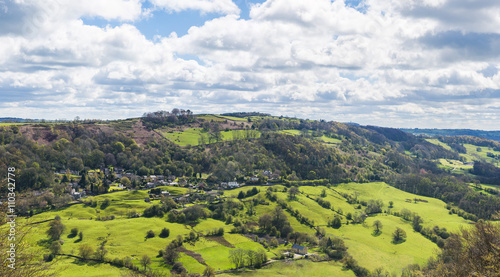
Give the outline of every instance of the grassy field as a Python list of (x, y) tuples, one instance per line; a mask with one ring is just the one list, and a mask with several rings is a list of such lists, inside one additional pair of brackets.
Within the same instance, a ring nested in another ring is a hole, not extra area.
[(427, 141), (436, 145), (442, 146), (444, 148), (448, 150), (453, 151), (451, 147), (445, 143), (442, 142), (437, 139), (424, 139)]
[(473, 168), (474, 167), (470, 165), (466, 165), (462, 162), (458, 160), (446, 159), (439, 159), (438, 162), (438, 166), (450, 171), (451, 173), (460, 174), (468, 174), (469, 170)]
[[(199, 140), (202, 133), (202, 128), (190, 128), (180, 132), (167, 132), (163, 131), (162, 134), (168, 139), (180, 146), (184, 147), (189, 145), (191, 146), (195, 146), (199, 145)], [(227, 131), (222, 131), (221, 133), (223, 141), (228, 141), (236, 139), (245, 139), (249, 132), (254, 132), (256, 138), (260, 137), (261, 133), (255, 130), (229, 130)], [(203, 133), (206, 139), (206, 142), (208, 142), (208, 133)]]
[(308, 260), (299, 260), (292, 262), (274, 262), (267, 266), (255, 271), (249, 271), (236, 274), (237, 273), (229, 273), (218, 275), (219, 276), (227, 277), (234, 276), (254, 276), (273, 277), (277, 276), (316, 277), (330, 276), (347, 277), (353, 277), (355, 276), (353, 272), (349, 270), (343, 270), (340, 263), (331, 261), (329, 262), (321, 262), (315, 263)]
[[(480, 146), (476, 146), (471, 144), (466, 144), (462, 145), (467, 149), (467, 154), (462, 154), (460, 155), (464, 157), (469, 161), (473, 161), (482, 160), (495, 165), (498, 166), (500, 165), (500, 161), (487, 156), (488, 152), (492, 153), (495, 155), (500, 155), (500, 152), (494, 150), (487, 147)], [(480, 151), (477, 150), (480, 149)]]
[[(419, 196), (399, 190), (386, 184), (381, 182), (375, 183), (362, 183), (364, 184), (354, 183), (342, 184), (335, 188), (336, 190), (352, 194), (356, 193), (359, 199), (367, 201), (371, 199), (376, 200), (382, 200), (385, 205), (383, 209), (387, 209), (389, 200), (394, 202), (394, 208), (391, 210), (396, 210), (407, 209), (420, 215), (424, 221), (422, 225), (425, 227), (433, 227), (437, 225), (450, 231), (456, 231), (465, 224), (469, 224), (470, 222), (456, 215), (450, 215), (445, 207), (447, 205), (442, 201), (434, 198)], [(428, 201), (427, 203), (421, 202), (413, 203), (415, 201), (407, 202), (407, 199), (413, 199), (416, 198)]]
[[(495, 151), (488, 147), (472, 145), (473, 144), (462, 144), (466, 148), (467, 154), (460, 154), (460, 156), (464, 157), (467, 162), (478, 161), (484, 161), (495, 165), (500, 167), (500, 161), (493, 158), (487, 156), (488, 151), (489, 152), (495, 155), (500, 155), (500, 151)], [(438, 145), (440, 145), (446, 149), (453, 151), (450, 146), (442, 142), (437, 139), (425, 139), (429, 142)], [(446, 164), (441, 162), (444, 166)]]
[(168, 139), (182, 147), (189, 146), (187, 145), (195, 146), (199, 144), (200, 135), (202, 130), (201, 128), (189, 128), (182, 132), (162, 132), (163, 135)]
[(221, 117), (222, 116), (208, 115), (198, 115), (196, 116), (199, 120), (200, 119), (207, 121), (224, 121), (227, 120)]
[(324, 142), (326, 143), (333, 144), (337, 144), (343, 142), (339, 139), (338, 139), (327, 137), (324, 135), (320, 137), (319, 136), (319, 140)]
[[(323, 226), (328, 234), (342, 238), (349, 248), (348, 252), (362, 265), (370, 270), (374, 270), (381, 267), (390, 272), (398, 275), (404, 267), (412, 263), (424, 264), (428, 258), (434, 255), (438, 248), (435, 244), (412, 229), (411, 223), (395, 216), (382, 213), (367, 218), (365, 224), (346, 224), (345, 216), (342, 221), (343, 225), (339, 230)], [(461, 226), (467, 226), (469, 222), (455, 215), (450, 215), (445, 207), (445, 203), (436, 199), (418, 196), (404, 192), (380, 182), (361, 184), (355, 183), (341, 184), (330, 189), (322, 186), (315, 187), (311, 186), (300, 186), (301, 193), (296, 200), (288, 203), (304, 216), (313, 220), (315, 225), (326, 225), (328, 220), (335, 218), (340, 208), (344, 216), (349, 213), (353, 214), (359, 210), (355, 209), (355, 205), (348, 204), (339, 193), (357, 194), (358, 199), (367, 201), (371, 199), (383, 201), (386, 210), (389, 201), (395, 202), (392, 210), (399, 211), (404, 208), (417, 213), (424, 219), (423, 226), (432, 228), (437, 225), (450, 231), (458, 231)], [(313, 234), (315, 230), (300, 223), (293, 217), (286, 212), (289, 220), (295, 231)], [(397, 227), (402, 228), (407, 234), (408, 238), (403, 244), (392, 244), (392, 234)], [(324, 208), (308, 197), (316, 199), (324, 189), (328, 195), (322, 199), (332, 203), (333, 210)], [(269, 206), (256, 206), (257, 214), (270, 213), (276, 205), (272, 201)], [(375, 220), (381, 220), (383, 227), (382, 233), (374, 237), (372, 225)], [(241, 191), (248, 191), (251, 187), (234, 189), (225, 194), (229, 196), (235, 196)], [(278, 189), (277, 197), (284, 200), (288, 197), (286, 192), (282, 192), (283, 186), (273, 186)], [(429, 202), (408, 203), (406, 199), (413, 199), (416, 197)], [(259, 187), (262, 195), (266, 187)], [(260, 270), (255, 273), (244, 273), (247, 274), (259, 274)], [(256, 218), (247, 217), (248, 221)]]
[[(123, 191), (93, 197), (90, 199), (99, 202), (96, 208), (82, 204), (78, 204), (59, 210), (47, 212), (33, 216), (29, 222), (39, 222), (61, 216), (65, 229), (61, 237), (63, 241), (62, 252), (66, 254), (78, 255), (78, 249), (81, 244), (87, 244), (96, 249), (104, 242), (108, 251), (107, 257), (112, 259), (130, 256), (135, 264), (139, 265), (139, 258), (147, 254), (152, 260), (151, 268), (168, 272), (170, 267), (165, 265), (161, 257), (156, 257), (159, 251), (179, 235), (186, 236), (192, 231), (203, 234), (216, 228), (223, 228), (225, 232), (223, 238), (226, 242), (202, 237), (196, 242), (184, 243), (183, 247), (188, 250), (200, 254), (205, 263), (220, 271), (232, 269), (233, 265), (229, 261), (229, 252), (235, 248), (256, 250), (264, 249), (262, 245), (240, 234), (229, 234), (234, 225), (208, 218), (191, 225), (166, 222), (166, 218), (128, 218), (126, 214), (133, 209), (140, 213), (158, 200), (147, 203), (143, 199), (148, 196), (146, 191)], [(297, 200), (288, 203), (306, 217), (314, 221), (314, 225), (325, 225), (341, 211), (343, 226), (338, 229), (322, 226), (328, 235), (339, 237), (344, 240), (350, 254), (363, 266), (371, 270), (383, 268), (391, 273), (400, 274), (402, 269), (412, 263), (424, 264), (438, 249), (436, 245), (412, 229), (411, 223), (397, 217), (383, 213), (368, 217), (364, 224), (346, 224), (345, 214), (357, 212), (356, 206), (348, 203), (339, 193), (355, 194), (361, 200), (379, 199), (383, 201), (386, 210), (389, 200), (394, 202), (394, 210), (400, 210), (404, 208), (417, 213), (424, 219), (423, 226), (432, 228), (436, 225), (453, 232), (470, 223), (455, 215), (450, 215), (443, 202), (439, 200), (420, 196), (416, 197), (429, 202), (408, 203), (406, 199), (414, 199), (415, 195), (401, 191), (381, 182), (360, 184), (356, 183), (341, 184), (330, 188), (319, 186), (301, 186)], [(275, 262), (261, 270), (244, 272), (239, 274), (251, 276), (273, 276), (278, 273), (287, 274), (295, 271), (297, 276), (353, 276), (352, 271), (343, 271), (339, 263), (331, 262), (313, 263), (305, 260), (286, 264)], [(61, 273), (56, 276), (72, 276), (75, 272), (81, 276), (119, 276), (126, 270), (105, 264), (83, 263), (72, 258), (62, 257), (55, 268)], [(34, 224), (34, 233), (28, 237), (30, 244), (35, 245), (41, 255), (49, 252), (46, 231), (50, 222)], [(255, 205), (256, 214), (250, 215), (245, 213), (246, 208), (240, 211), (238, 217), (243, 222), (258, 222), (259, 217), (264, 214), (270, 214), (278, 205), (274, 202), (267, 200), (268, 205)], [(202, 273), (205, 267), (201, 262), (182, 252), (180, 260), (190, 273)], [(301, 223), (287, 211), (285, 212), (294, 231), (315, 234), (316, 230)], [(400, 244), (392, 243), (392, 233), (398, 226), (407, 232), (407, 240)], [(324, 189), (327, 194), (323, 199), (332, 203), (333, 209), (325, 209), (310, 198), (316, 199)], [(289, 196), (282, 185), (274, 185), (278, 198), (285, 200)], [(235, 197), (240, 191), (248, 191), (253, 187), (244, 187), (224, 192), (226, 198)], [(380, 220), (383, 226), (381, 234), (374, 236), (372, 225), (374, 220)], [(83, 233), (83, 240), (69, 236), (71, 228), (76, 228)], [(246, 201), (256, 197), (265, 198), (266, 187), (260, 185), (260, 193), (241, 200)], [(167, 238), (161, 238), (157, 236), (163, 228), (168, 228), (171, 235)], [(115, 215), (115, 220), (95, 221), (95, 217)], [(173, 193), (185, 193), (188, 189), (165, 187)], [(101, 210), (100, 205), (105, 199), (111, 199), (110, 207)], [(157, 235), (149, 239), (145, 238), (147, 230), (151, 230)], [(273, 257), (278, 249), (266, 250), (269, 258)], [(235, 276), (232, 272), (222, 276)]]
[(0, 127), (7, 126), (11, 126), (24, 125), (35, 124), (33, 123), (2, 123), (4, 122), (0, 123)]
[(247, 117), (241, 117), (243, 118), (239, 117), (227, 116), (217, 115), (217, 117), (224, 119), (235, 121), (248, 121)]
[(293, 135), (299, 135), (303, 133), (299, 130), (291, 129), (289, 130), (284, 130), (278, 131), (281, 133)]

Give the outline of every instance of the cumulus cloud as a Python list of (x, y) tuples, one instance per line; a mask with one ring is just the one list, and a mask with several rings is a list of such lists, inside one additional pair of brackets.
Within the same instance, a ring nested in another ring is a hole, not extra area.
[(194, 10), (199, 11), (203, 14), (208, 13), (231, 14), (239, 14), (240, 10), (237, 5), (230, 0), (188, 0), (190, 1), (182, 0), (150, 0), (153, 4), (168, 11), (173, 11), (178, 12), (186, 10)]
[[(39, 118), (54, 118), (48, 107), (58, 109), (61, 116), (70, 119), (77, 115), (84, 117), (119, 118), (141, 115), (145, 111), (183, 107), (199, 112), (218, 112), (255, 110), (293, 116), (399, 127), (446, 127), (455, 126), (492, 129), (491, 122), (500, 119), (499, 29), (499, 5), (492, 1), (477, 1), (477, 6), (466, 0), (450, 1), (394, 0), (384, 1), (364, 0), (356, 8), (344, 1), (319, 0), (306, 3), (301, 0), (271, 0), (252, 5), (247, 20), (240, 17), (240, 8), (231, 0), (198, 0), (194, 1), (152, 0), (150, 4), (168, 14), (188, 10), (219, 15), (199, 26), (192, 26), (184, 36), (172, 35), (149, 40), (142, 34), (136, 23), (151, 15), (141, 0), (80, 1), (62, 0), (37, 1), (31, 0), (0, 1), (0, 39), (0, 100), (5, 105), (0, 110), (0, 115)], [(116, 24), (101, 27), (86, 25), (82, 19), (88, 17), (112, 21)]]

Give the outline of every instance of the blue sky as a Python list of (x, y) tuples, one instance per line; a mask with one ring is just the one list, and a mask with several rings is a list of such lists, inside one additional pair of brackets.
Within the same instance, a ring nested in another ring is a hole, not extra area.
[(355, 0), (317, 0), (313, 1), (293, 0), (98, 0), (79, 1), (73, 0), (0, 0), (0, 117), (16, 117), (53, 119), (92, 118), (114, 119), (140, 116), (145, 112), (178, 108), (190, 109), (196, 113), (219, 113), (235, 111), (258, 111), (291, 116), (394, 127), (499, 129), (500, 107), (500, 1), (441, 0)]

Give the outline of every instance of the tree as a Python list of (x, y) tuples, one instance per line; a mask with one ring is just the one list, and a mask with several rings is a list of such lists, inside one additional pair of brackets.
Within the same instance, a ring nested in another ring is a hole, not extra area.
[(107, 249), (105, 249), (104, 245), (102, 245), (95, 251), (94, 255), (96, 259), (100, 261), (104, 261), (104, 258), (108, 252)]
[(327, 190), (323, 189), (320, 196), (322, 197), (326, 197), (327, 195), (326, 191)]
[(50, 247), (51, 253), (55, 255), (59, 254), (61, 251), (61, 243), (60, 245), (59, 241), (56, 241), (52, 242), (52, 243)]
[(151, 238), (155, 237), (155, 235), (154, 231), (150, 230), (147, 232), (146, 238)]
[(294, 200), (296, 199), (296, 195), (299, 193), (299, 189), (296, 187), (295, 186), (291, 187), (288, 191), (289, 198), (290, 200)]
[(375, 234), (376, 234), (380, 233), (383, 226), (381, 222), (379, 221), (381, 220), (376, 220), (375, 222), (374, 220), (373, 226), (375, 230)]
[(159, 236), (159, 237), (163, 238), (167, 238), (169, 235), (170, 234), (170, 230), (166, 228), (163, 228)]
[(268, 232), (271, 230), (272, 226), (272, 220), (273, 220), (272, 216), (268, 214), (263, 214), (259, 219), (259, 225), (260, 229), (264, 230), (264, 231)]
[(72, 228), (69, 236), (67, 236), (72, 238), (77, 236), (78, 234), (78, 228), (74, 227), (76, 228)]
[(83, 234), (81, 230), (78, 235), (79, 237), (80, 242), (83, 238)]
[(126, 187), (130, 187), (131, 183), (131, 182), (129, 178), (124, 176), (124, 178), (123, 176), (120, 180), (120, 183)]
[(234, 264), (235, 268), (239, 268), (244, 266), (245, 265), (245, 261), (246, 251), (242, 249), (238, 248), (234, 250), (230, 250), (229, 255), (229, 259), (232, 264)]
[(69, 169), (76, 171), (78, 171), (78, 172), (84, 169), (83, 161), (79, 158), (74, 157), (69, 160), (68, 165)]
[(149, 256), (145, 255), (143, 255), (140, 262), (141, 264), (144, 268), (144, 270), (146, 270), (149, 264), (150, 265), (151, 263), (151, 258)]
[(394, 201), (393, 203), (393, 201), (389, 201), (389, 208), (393, 208)]
[(112, 144), (113, 150), (115, 153), (116, 154), (123, 152), (125, 149), (125, 147), (123, 143), (118, 141), (117, 141)]
[(417, 215), (414, 215), (412, 223), (413, 228), (416, 232), (420, 232), (422, 229), (422, 225), (420, 224), (424, 222), (423, 221), (421, 217)]
[(214, 268), (213, 268), (210, 266), (206, 266), (206, 268), (205, 268), (202, 276), (205, 277), (214, 277), (216, 276)]
[(332, 220), (331, 224), (331, 228), (332, 227), (336, 229), (340, 228), (342, 223), (341, 224), (341, 219), (337, 216)]
[(441, 252), (436, 259), (430, 260), (419, 276), (497, 276), (500, 271), (500, 226), (496, 226), (490, 222), (478, 221), (473, 228), (462, 229), (459, 234), (453, 234), (446, 240), (445, 245)]
[(86, 260), (90, 258), (93, 255), (94, 251), (92, 247), (86, 244), (82, 244), (84, 245), (80, 245), (79, 250), (79, 254), (82, 259)]
[(65, 226), (61, 223), (60, 219), (61, 218), (57, 216), (56, 219), (55, 219), (49, 223), (49, 230), (47, 231), (47, 235), (53, 240), (58, 240), (60, 237), (63, 231)]
[[(4, 229), (0, 232), (0, 254), (0, 259), (2, 262), (2, 266), (0, 266), (0, 276), (17, 277), (33, 276), (42, 277), (54, 276), (54, 263), (45, 263), (40, 261), (40, 256), (39, 249), (32, 248), (31, 243), (27, 243), (26, 238), (33, 234), (31, 233), (33, 225), (29, 224), (29, 218), (25, 221), (21, 222), (16, 222), (16, 239), (14, 248), (15, 254), (15, 264), (10, 256), (12, 251), (12, 242), (9, 238), (9, 232)], [(6, 213), (3, 211), (7, 211), (7, 202), (0, 203), (0, 225), (2, 228), (8, 226)]]
[(172, 265), (179, 259), (179, 252), (176, 250), (177, 246), (175, 241), (173, 241), (166, 247), (164, 253), (163, 258), (165, 262), (166, 263)]
[(404, 242), (407, 236), (405, 231), (399, 227), (398, 226), (392, 235), (394, 244), (395, 243)]

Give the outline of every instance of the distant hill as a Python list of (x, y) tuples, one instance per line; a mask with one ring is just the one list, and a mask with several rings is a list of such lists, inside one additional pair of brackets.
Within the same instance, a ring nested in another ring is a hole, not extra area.
[(464, 135), (480, 137), (496, 141), (500, 141), (500, 131), (486, 131), (482, 130), (460, 129), (420, 129), (417, 128), (413, 129), (400, 129), (400, 130), (416, 135), (423, 134), (431, 136), (441, 135), (444, 136), (457, 136)]
[(6, 117), (2, 117), (4, 118), (0, 118), (0, 122), (5, 123), (26, 123), (27, 121), (27, 120), (22, 118)]

